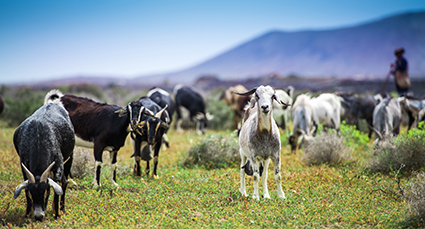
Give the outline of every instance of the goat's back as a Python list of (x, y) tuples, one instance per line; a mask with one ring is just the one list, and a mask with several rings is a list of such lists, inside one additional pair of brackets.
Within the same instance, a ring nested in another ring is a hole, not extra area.
[(56, 161), (56, 168), (64, 163), (62, 162), (72, 154), (75, 144), (74, 131), (73, 126), (66, 110), (62, 107), (56, 104), (48, 104), (41, 107), (32, 115), (22, 122), (20, 126), (16, 130), (14, 134), (13, 140), (15, 148), (21, 159), (21, 162), (29, 166), (28, 168), (35, 175), (41, 175), (50, 164), (51, 162)]

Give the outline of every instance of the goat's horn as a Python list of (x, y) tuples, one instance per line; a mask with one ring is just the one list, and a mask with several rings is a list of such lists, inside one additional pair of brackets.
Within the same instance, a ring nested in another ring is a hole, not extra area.
[(49, 166), (43, 173), (41, 176), (40, 181), (41, 182), (46, 182), (47, 184), (48, 180), (48, 177), (50, 173), (50, 172), (53, 167), (55, 163), (54, 160)]
[(143, 109), (142, 113), (150, 117), (155, 117), (153, 112), (147, 108), (143, 107)]
[(34, 176), (27, 168), (22, 162), (21, 164), (22, 166), (24, 171), (27, 176), (29, 183), (35, 183), (35, 179)]
[(367, 122), (368, 127), (375, 132), (379, 139), (382, 140), (384, 139), (382, 135), (377, 129), (373, 127), (368, 123)]
[(306, 133), (303, 129), (299, 129), (297, 130), (301, 132), (301, 135), (306, 135)]
[(249, 91), (244, 93), (242, 93), (234, 91), (233, 92), (233, 93), (244, 96), (248, 96), (252, 94), (256, 91), (257, 88), (254, 88)]
[(156, 118), (160, 119), (162, 115), (162, 114), (166, 109), (168, 106), (169, 105), (165, 105), (165, 107), (157, 113), (155, 115)]

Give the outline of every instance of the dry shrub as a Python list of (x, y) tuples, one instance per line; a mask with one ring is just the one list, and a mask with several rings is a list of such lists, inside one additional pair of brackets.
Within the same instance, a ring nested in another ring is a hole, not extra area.
[(406, 188), (405, 192), (407, 197), (410, 210), (412, 214), (423, 220), (425, 219), (425, 173), (423, 172), (419, 172), (421, 173), (418, 173), (415, 179), (411, 181), (410, 185)]
[(183, 164), (186, 167), (194, 167), (196, 164), (206, 169), (210, 169), (231, 167), (235, 167), (240, 164), (239, 146), (237, 141), (238, 140), (231, 136), (224, 136), (220, 134), (218, 135), (214, 135), (207, 137), (202, 141), (200, 143), (193, 146), (189, 149), (188, 154)]
[(406, 171), (416, 171), (424, 167), (425, 167), (425, 131), (417, 129), (411, 129), (408, 134), (402, 133), (396, 140), (395, 138), (383, 141), (375, 147), (374, 153), (374, 157), (371, 159), (369, 167), (372, 171), (377, 171), (387, 173), (394, 171), (400, 168), (403, 163), (405, 166), (403, 170)]
[(328, 133), (324, 131), (318, 134), (315, 138), (306, 144), (305, 149), (305, 153), (302, 159), (309, 165), (330, 164), (335, 165), (340, 163), (351, 158), (351, 150), (344, 142), (343, 138), (338, 137), (335, 133)]
[(71, 169), (71, 174), (75, 177), (82, 177), (88, 173), (90, 168), (90, 164), (92, 166), (94, 163), (93, 155), (92, 153), (92, 149), (80, 147), (75, 147), (74, 152), (73, 161)]

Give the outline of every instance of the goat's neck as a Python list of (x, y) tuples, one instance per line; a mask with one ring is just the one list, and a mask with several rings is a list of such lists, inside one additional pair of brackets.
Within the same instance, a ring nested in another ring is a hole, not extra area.
[(270, 132), (271, 130), (272, 125), (271, 122), (272, 112), (270, 112), (267, 114), (261, 113), (263, 112), (258, 112), (258, 118), (257, 129), (260, 131), (265, 131)]

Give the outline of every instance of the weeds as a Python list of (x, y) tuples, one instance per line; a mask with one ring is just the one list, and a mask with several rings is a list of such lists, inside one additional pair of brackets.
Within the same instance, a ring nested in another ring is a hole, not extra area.
[(93, 165), (94, 164), (94, 160), (91, 152), (92, 150), (87, 148), (79, 147), (75, 147), (74, 152), (72, 165), (71, 170), (71, 174), (75, 177), (82, 177), (87, 174), (89, 169), (89, 165)]
[(305, 146), (305, 153), (303, 159), (308, 165), (331, 164), (335, 165), (340, 163), (351, 158), (351, 149), (345, 144), (343, 139), (339, 137), (334, 133), (330, 132), (321, 131), (314, 139)]
[(397, 170), (403, 163), (405, 166), (405, 171), (409, 172), (413, 171), (417, 171), (425, 166), (425, 130), (417, 129), (411, 129), (408, 134), (402, 133), (397, 139), (393, 138), (385, 140), (381, 142), (376, 147), (374, 152), (374, 156), (371, 160), (369, 164), (369, 170), (387, 173), (393, 170)]
[(421, 172), (416, 174), (416, 177), (412, 180), (410, 184), (406, 190), (406, 194), (408, 201), (407, 200), (411, 214), (421, 219), (421, 220), (425, 220), (425, 172)]
[(206, 169), (211, 169), (232, 167), (236, 167), (240, 163), (239, 148), (237, 141), (234, 137), (219, 134), (217, 135), (213, 135), (206, 138), (198, 144), (194, 145), (188, 150), (188, 154), (186, 159), (184, 162), (184, 167), (194, 167), (194, 165), (200, 166)]

